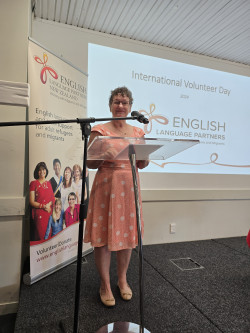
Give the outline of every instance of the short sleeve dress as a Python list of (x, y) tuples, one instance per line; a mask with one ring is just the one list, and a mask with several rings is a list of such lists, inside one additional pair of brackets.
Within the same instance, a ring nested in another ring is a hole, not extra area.
[[(32, 208), (32, 218), (34, 222), (34, 235), (32, 235), (32, 241), (34, 241), (43, 240), (45, 235), (49, 218), (51, 214), (43, 209), (37, 208)], [(35, 193), (35, 201), (41, 204), (45, 204), (45, 205), (52, 201), (53, 205), (55, 201), (54, 195), (51, 184), (49, 181), (45, 181), (45, 182), (41, 184), (38, 179), (30, 182), (30, 191), (34, 191)]]
[[(84, 243), (90, 243), (94, 247), (99, 247), (107, 245), (110, 251), (117, 251), (125, 249), (131, 249), (136, 247), (138, 243), (137, 227), (135, 203), (134, 190), (131, 167), (129, 161), (106, 161), (99, 167), (93, 182), (89, 203), (84, 239)], [(98, 132), (103, 136), (116, 136), (118, 135), (106, 129), (102, 123), (93, 127), (92, 131)], [(143, 137), (145, 133), (143, 130), (137, 127), (133, 127), (133, 137)], [(141, 228), (143, 236), (144, 225), (141, 209)], [(141, 208), (141, 196), (139, 190), (139, 198)], [(138, 184), (139, 182), (138, 172), (137, 170)]]

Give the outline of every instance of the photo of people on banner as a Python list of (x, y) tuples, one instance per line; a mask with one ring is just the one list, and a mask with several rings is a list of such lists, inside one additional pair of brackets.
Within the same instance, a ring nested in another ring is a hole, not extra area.
[[(82, 191), (82, 167), (78, 164), (74, 164), (72, 168), (69, 166), (65, 166), (63, 173), (61, 173), (62, 170), (61, 161), (56, 157), (53, 161), (53, 165), (54, 175), (48, 180), (49, 171), (45, 162), (39, 162), (36, 166), (33, 174), (35, 179), (30, 182), (29, 193), (29, 201), (31, 210), (30, 241), (43, 241), (52, 238), (65, 228), (66, 228), (75, 223), (79, 222), (79, 215)], [(88, 170), (86, 173), (85, 196), (84, 201), (86, 205), (88, 202), (89, 191), (88, 184)]]

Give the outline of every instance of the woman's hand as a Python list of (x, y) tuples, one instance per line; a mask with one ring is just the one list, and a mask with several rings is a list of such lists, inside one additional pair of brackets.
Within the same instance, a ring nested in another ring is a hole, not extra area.
[(102, 155), (101, 153), (101, 158), (104, 160), (114, 160), (118, 153), (116, 149), (112, 147), (108, 148)]
[(140, 160), (136, 161), (136, 164), (139, 169), (142, 169), (148, 166), (149, 162), (149, 160)]
[(48, 203), (43, 205), (43, 209), (49, 213), (51, 212), (51, 202)]
[(34, 191), (30, 191), (29, 200), (30, 204), (33, 208), (42, 209), (48, 212), (49, 214), (51, 211), (52, 202), (50, 202), (46, 204), (42, 204), (36, 201), (35, 200), (35, 193)]

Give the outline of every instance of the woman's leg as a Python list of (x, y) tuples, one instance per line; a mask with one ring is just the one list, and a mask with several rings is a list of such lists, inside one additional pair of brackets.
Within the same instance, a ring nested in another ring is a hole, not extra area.
[(127, 282), (127, 272), (130, 261), (132, 250), (133, 249), (127, 249), (123, 250), (117, 251), (117, 265), (118, 283), (120, 289), (126, 289), (128, 285)]
[(100, 277), (101, 283), (101, 290), (102, 294), (105, 294), (106, 299), (112, 299), (113, 297), (110, 284), (110, 271), (111, 253), (108, 249), (106, 245), (101, 247), (94, 247), (95, 261)]

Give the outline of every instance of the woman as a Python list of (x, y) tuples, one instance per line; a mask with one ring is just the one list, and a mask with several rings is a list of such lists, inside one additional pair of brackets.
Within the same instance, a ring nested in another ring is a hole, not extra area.
[(62, 207), (65, 212), (68, 207), (68, 197), (69, 193), (73, 192), (72, 182), (73, 178), (72, 170), (68, 165), (64, 170), (63, 177), (63, 181), (61, 191), (61, 193)]
[(29, 200), (32, 211), (31, 213), (34, 224), (34, 234), (31, 240), (37, 241), (44, 239), (45, 234), (49, 218), (52, 208), (52, 206), (55, 200), (52, 188), (50, 182), (46, 180), (48, 174), (48, 170), (46, 165), (43, 161), (37, 164), (37, 165), (34, 171), (34, 176), (35, 180), (30, 183), (30, 191)]
[(55, 203), (52, 214), (49, 219), (48, 223), (47, 228), (44, 239), (48, 239), (51, 229), (52, 229), (51, 237), (55, 236), (58, 233), (63, 230), (63, 218), (64, 214), (62, 210), (62, 203), (60, 198), (56, 198), (55, 201)]
[[(130, 300), (132, 297), (132, 291), (128, 284), (126, 275), (130, 260), (132, 249), (136, 247), (137, 243), (137, 229), (132, 176), (131, 168), (129, 161), (114, 161), (114, 157), (117, 153), (116, 146), (105, 149), (102, 157), (104, 161), (93, 161), (89, 160), (87, 163), (88, 168), (98, 168), (93, 184), (90, 199), (85, 233), (84, 242), (90, 242), (94, 248), (95, 258), (96, 265), (99, 273), (101, 282), (100, 289), (100, 297), (102, 302), (107, 306), (115, 306), (115, 300), (111, 289), (109, 269), (110, 269), (111, 251), (116, 251), (117, 257), (118, 286), (120, 290), (121, 297), (125, 300)], [(89, 145), (93, 141), (96, 136), (133, 137), (143, 137), (145, 133), (142, 129), (127, 124), (125, 120), (113, 120), (110, 122), (94, 126), (90, 136)], [(121, 87), (112, 91), (109, 101), (110, 111), (113, 117), (127, 117), (131, 111), (133, 100), (131, 92), (125, 87)], [(137, 167), (142, 168), (148, 166), (148, 161), (137, 161)]]
[(68, 197), (68, 201), (69, 207), (66, 209), (65, 214), (65, 221), (66, 227), (68, 227), (72, 224), (78, 221), (79, 221), (79, 217), (80, 205), (76, 203), (76, 194), (73, 192), (71, 192)]
[[(77, 198), (77, 203), (81, 203), (82, 185), (82, 170), (80, 166), (81, 165), (75, 164), (73, 167), (73, 181), (72, 186), (73, 190), (76, 194)], [(87, 198), (87, 188), (85, 184), (85, 196), (84, 200), (88, 199)], [(86, 178), (88, 173), (86, 170)]]

